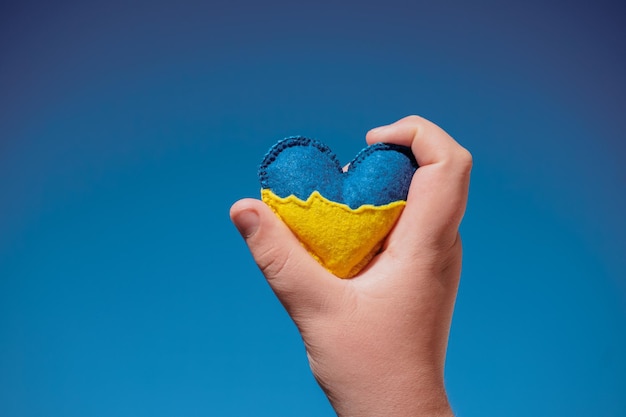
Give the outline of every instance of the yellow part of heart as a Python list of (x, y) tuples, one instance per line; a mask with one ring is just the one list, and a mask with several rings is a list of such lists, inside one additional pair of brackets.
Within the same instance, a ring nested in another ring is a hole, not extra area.
[(356, 209), (351, 209), (348, 205), (331, 201), (323, 197), (319, 192), (314, 191), (305, 202), (293, 195), (284, 198), (276, 195), (269, 189), (261, 189), (262, 200), (283, 220), (313, 257), (328, 270), (340, 278), (349, 278), (358, 274), (378, 252), (385, 238), (396, 222), (406, 204), (406, 201), (396, 201), (382, 206), (364, 205)]

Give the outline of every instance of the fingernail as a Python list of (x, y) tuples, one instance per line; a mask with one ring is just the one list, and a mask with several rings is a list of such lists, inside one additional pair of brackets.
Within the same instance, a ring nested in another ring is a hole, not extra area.
[(258, 228), (260, 223), (260, 219), (258, 214), (253, 210), (248, 209), (243, 211), (236, 215), (233, 219), (236, 227), (245, 240), (250, 237), (256, 232)]

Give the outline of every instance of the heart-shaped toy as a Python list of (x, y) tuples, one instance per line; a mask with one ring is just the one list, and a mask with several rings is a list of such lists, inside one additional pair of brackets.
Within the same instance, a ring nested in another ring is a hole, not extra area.
[(418, 167), (410, 148), (393, 144), (377, 143), (362, 150), (349, 165), (345, 173), (337, 158), (327, 146), (317, 141), (302, 137), (290, 137), (275, 144), (266, 155), (259, 169), (262, 199), (288, 226), (314, 258), (328, 270), (341, 278), (352, 278), (374, 257), (403, 210), (413, 174)]

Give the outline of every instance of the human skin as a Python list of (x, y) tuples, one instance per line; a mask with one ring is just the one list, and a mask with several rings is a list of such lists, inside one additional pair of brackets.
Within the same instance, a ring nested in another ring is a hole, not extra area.
[(386, 240), (381, 251), (362, 272), (352, 279), (338, 279), (315, 261), (288, 228), (262, 201), (244, 198), (233, 205), (229, 215), (244, 238), (257, 264), (302, 335), (312, 372), (339, 417), (453, 416), (446, 394), (443, 375), (448, 336), (461, 272), (462, 249), (458, 229), (466, 207), (472, 159), (470, 154), (438, 126), (418, 116), (408, 116), (390, 125), (371, 130), (366, 137), (367, 144), (382, 142), (410, 146), (420, 166), (413, 177), (404, 211)]

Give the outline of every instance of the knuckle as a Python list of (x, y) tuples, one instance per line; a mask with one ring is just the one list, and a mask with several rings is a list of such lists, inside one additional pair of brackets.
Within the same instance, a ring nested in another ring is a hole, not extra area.
[(423, 118), (419, 116), (413, 114), (405, 117), (404, 120), (415, 123), (422, 122), (423, 120)]
[(468, 150), (464, 148), (459, 146), (459, 148), (455, 154), (454, 160), (454, 164), (465, 173), (469, 173), (473, 165), (473, 156)]
[(256, 258), (256, 262), (259, 268), (264, 275), (269, 280), (281, 275), (288, 267), (290, 256), (290, 252), (288, 253), (272, 248), (262, 253)]

